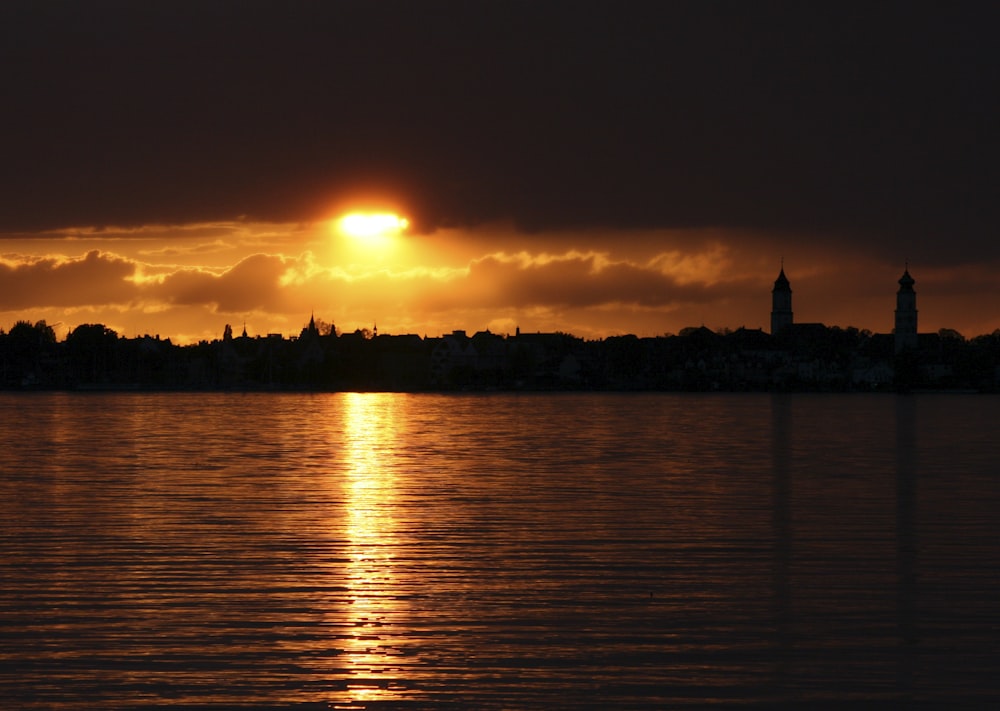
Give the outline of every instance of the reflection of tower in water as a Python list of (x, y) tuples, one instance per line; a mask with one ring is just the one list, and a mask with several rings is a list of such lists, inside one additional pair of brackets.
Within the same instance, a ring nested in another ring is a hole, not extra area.
[(787, 394), (775, 394), (770, 397), (772, 430), (771, 434), (773, 475), (772, 516), (774, 542), (773, 559), (773, 578), (775, 646), (777, 663), (775, 670), (775, 691), (779, 693), (786, 692), (790, 675), (788, 664), (794, 644), (792, 628), (792, 596), (790, 571), (792, 555), (792, 531), (790, 468), (792, 433), (792, 396)]
[(915, 620), (915, 604), (917, 585), (917, 541), (915, 531), (915, 511), (917, 464), (916, 457), (915, 410), (916, 400), (909, 397), (896, 397), (896, 441), (897, 475), (896, 510), (897, 562), (897, 606), (899, 642), (902, 648), (897, 684), (900, 691), (908, 697), (912, 695), (916, 657), (917, 634)]

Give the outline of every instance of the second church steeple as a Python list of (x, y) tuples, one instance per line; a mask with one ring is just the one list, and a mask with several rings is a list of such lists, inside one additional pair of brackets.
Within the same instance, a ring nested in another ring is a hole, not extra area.
[(783, 330), (791, 326), (793, 322), (792, 301), (792, 292), (789, 281), (785, 275), (782, 262), (781, 270), (775, 282), (772, 292), (771, 335), (777, 335)]

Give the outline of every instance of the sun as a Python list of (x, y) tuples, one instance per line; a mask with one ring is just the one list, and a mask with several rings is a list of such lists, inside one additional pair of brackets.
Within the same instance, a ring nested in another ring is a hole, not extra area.
[(395, 237), (402, 233), (408, 227), (409, 223), (407, 219), (392, 213), (379, 213), (353, 212), (340, 217), (336, 222), (336, 230), (341, 234), (368, 248), (383, 248), (389, 246)]

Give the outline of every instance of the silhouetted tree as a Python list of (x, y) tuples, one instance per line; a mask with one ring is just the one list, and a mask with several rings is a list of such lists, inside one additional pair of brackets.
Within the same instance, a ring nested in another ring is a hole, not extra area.
[(337, 335), (336, 329), (335, 325), (317, 317), (315, 320), (316, 329), (320, 335)]
[(67, 335), (66, 348), (70, 363), (71, 373), (77, 382), (87, 382), (94, 383), (111, 381), (118, 336), (115, 331), (102, 324), (85, 324), (79, 326)]
[(53, 355), (56, 341), (54, 330), (43, 320), (33, 323), (20, 319), (2, 339), (2, 370), (5, 383), (17, 387), (40, 385), (47, 380), (44, 368), (46, 361)]

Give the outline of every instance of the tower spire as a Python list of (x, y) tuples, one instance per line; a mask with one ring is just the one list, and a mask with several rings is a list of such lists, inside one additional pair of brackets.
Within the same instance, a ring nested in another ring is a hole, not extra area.
[(896, 302), (894, 335), (895, 345), (895, 351), (898, 353), (906, 349), (915, 349), (918, 345), (916, 294), (913, 288), (915, 281), (908, 271), (908, 261), (906, 259), (903, 274), (898, 281), (899, 286)]
[(793, 322), (792, 301), (792, 290), (783, 269), (783, 256), (781, 262), (781, 269), (777, 278), (774, 283), (774, 287), (772, 291), (771, 334), (776, 335), (791, 326)]

